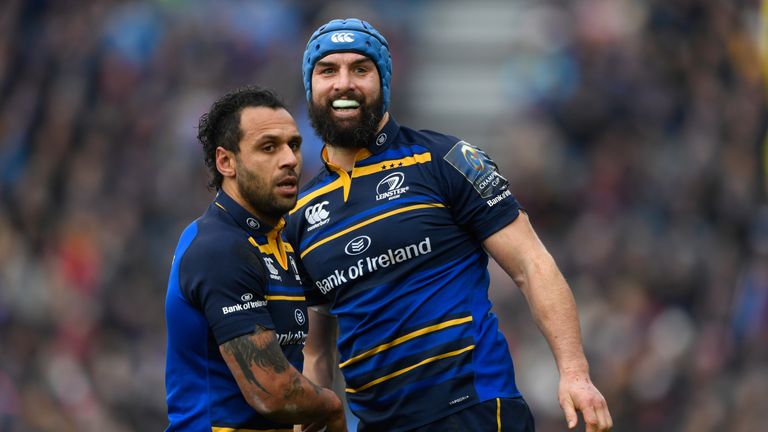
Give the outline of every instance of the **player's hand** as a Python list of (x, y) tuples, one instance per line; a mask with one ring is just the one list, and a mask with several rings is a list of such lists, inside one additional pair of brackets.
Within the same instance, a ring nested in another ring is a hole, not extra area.
[(588, 375), (561, 376), (559, 387), (559, 401), (564, 413), (569, 429), (575, 428), (578, 423), (577, 411), (581, 411), (586, 427), (586, 432), (606, 432), (612, 429), (613, 423), (604, 397), (591, 381)]
[(343, 411), (340, 416), (336, 416), (325, 421), (312, 423), (307, 425), (294, 425), (294, 432), (319, 432), (323, 431), (328, 432), (347, 432), (346, 421)]
[(326, 432), (347, 432), (346, 421), (344, 414), (342, 412), (342, 415), (338, 417), (330, 419), (329, 420), (326, 426)]

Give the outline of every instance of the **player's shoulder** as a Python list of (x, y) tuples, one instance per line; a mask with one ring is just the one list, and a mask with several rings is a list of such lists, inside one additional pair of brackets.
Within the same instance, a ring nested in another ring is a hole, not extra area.
[(229, 267), (235, 257), (239, 255), (238, 250), (247, 249), (248, 245), (247, 238), (239, 227), (229, 224), (218, 215), (209, 213), (194, 221), (185, 231), (194, 231), (195, 234), (183, 255), (182, 268), (203, 270), (215, 268)]
[(398, 141), (401, 146), (420, 146), (425, 148), (434, 155), (442, 157), (446, 154), (458, 143), (463, 140), (455, 136), (428, 129), (423, 129), (417, 130), (405, 126), (401, 126), (398, 136)]
[(426, 147), (430, 152), (432, 161), (441, 160), (440, 167), (452, 167), (465, 175), (469, 175), (473, 177), (487, 169), (489, 171), (497, 171), (497, 166), (488, 154), (480, 148), (456, 136), (425, 129), (417, 130), (401, 127), (401, 133), (403, 142)]

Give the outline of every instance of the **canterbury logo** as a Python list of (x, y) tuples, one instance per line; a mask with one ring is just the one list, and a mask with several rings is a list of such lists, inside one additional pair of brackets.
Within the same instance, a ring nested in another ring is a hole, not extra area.
[(272, 275), (278, 275), (278, 273), (279, 273), (277, 269), (273, 264), (273, 260), (270, 258), (264, 258), (264, 261), (269, 271)]
[(328, 218), (329, 212), (323, 208), (326, 205), (330, 203), (327, 201), (323, 201), (323, 202), (307, 207), (304, 214), (307, 222), (311, 224), (315, 224), (320, 222)]
[(352, 42), (354, 41), (353, 34), (354, 33), (341, 32), (337, 32), (339, 33), (334, 33), (331, 37), (331, 41), (335, 43), (347, 43)]

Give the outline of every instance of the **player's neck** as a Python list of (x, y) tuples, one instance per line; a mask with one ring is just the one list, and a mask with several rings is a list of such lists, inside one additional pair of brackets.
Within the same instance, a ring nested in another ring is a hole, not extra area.
[(332, 165), (340, 168), (345, 171), (350, 172), (354, 166), (358, 152), (363, 149), (357, 148), (350, 148), (338, 147), (331, 145), (326, 145), (328, 162)]
[(222, 185), (222, 190), (231, 198), (252, 215), (261, 221), (273, 226), (277, 225), (279, 219), (265, 215), (252, 206), (240, 193), (234, 181), (227, 181), (226, 178)]
[[(334, 146), (333, 144), (326, 145), (328, 162), (335, 166), (336, 166), (347, 172), (351, 172), (357, 159), (358, 152), (366, 148), (351, 148)], [(378, 125), (377, 133), (381, 131), (389, 119), (389, 113), (385, 112)]]

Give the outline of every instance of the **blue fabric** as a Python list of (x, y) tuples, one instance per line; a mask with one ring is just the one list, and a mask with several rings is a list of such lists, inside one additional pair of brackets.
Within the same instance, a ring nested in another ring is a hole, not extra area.
[[(175, 252), (169, 280), (166, 301), (167, 347), (166, 368), (166, 383), (169, 425), (166, 431), (210, 431), (212, 427), (258, 430), (291, 429), (292, 425), (275, 423), (262, 416), (247, 403), (219, 350), (220, 345), (232, 339), (252, 333), (257, 325), (274, 331), (284, 355), (292, 365), (300, 371), (303, 365), (303, 346), (307, 331), (306, 308), (297, 270), (290, 265), (285, 268), (278, 264), (276, 257), (254, 246), (249, 238), (266, 250), (273, 227), (255, 218), (222, 191), (204, 215), (188, 226), (182, 234)], [(268, 260), (273, 263), (271, 271), (264, 263)], [(288, 260), (295, 260), (293, 253), (287, 252)]]
[[(431, 432), (435, 431), (446, 432), (487, 431), (520, 432), (535, 432), (534, 418), (525, 400), (521, 397), (516, 398), (495, 398), (476, 405), (414, 430), (410, 432)], [(370, 429), (362, 428), (358, 431), (369, 431)]]
[[(455, 137), (428, 131), (417, 131), (399, 126), (392, 117), (368, 148), (371, 155), (355, 163), (346, 201), (343, 184), (329, 189), (328, 179), (341, 175), (329, 165), (301, 192), (298, 207), (290, 214), (285, 237), (296, 247), (303, 273), (309, 280), (307, 297), (311, 304), (328, 304), (339, 323), (338, 346), (348, 401), (364, 430), (406, 431), (418, 427), (488, 400), (521, 396), (515, 384), (512, 358), (488, 299), (488, 258), (481, 241), (516, 220), (521, 208), (489, 155), (478, 148)], [(318, 227), (308, 208), (321, 204), (328, 223)], [(321, 194), (317, 185), (326, 185)]]

